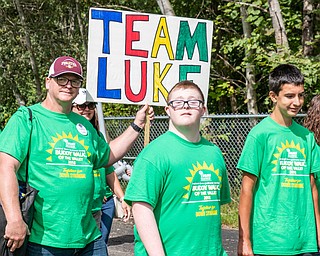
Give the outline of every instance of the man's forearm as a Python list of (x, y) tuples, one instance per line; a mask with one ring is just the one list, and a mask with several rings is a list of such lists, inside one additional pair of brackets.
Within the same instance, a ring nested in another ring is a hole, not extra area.
[(10, 161), (12, 157), (0, 152), (0, 201), (6, 216), (8, 222), (21, 220), (22, 219), (19, 201), (19, 193), (18, 184), (16, 176), (15, 169), (19, 166), (16, 166), (18, 161)]
[(108, 166), (110, 166), (120, 159), (129, 151), (132, 146), (134, 142), (138, 137), (140, 133), (136, 132), (130, 125), (122, 134), (113, 140), (109, 143), (110, 148), (110, 152)]
[(23, 220), (20, 208), (19, 197), (19, 193), (18, 184), (16, 176), (16, 170), (18, 170), (20, 163), (14, 158), (4, 153), (0, 152), (0, 199), (7, 221), (4, 238), (7, 239), (7, 245), (10, 249), (11, 252), (20, 247), (23, 243), (28, 230), (26, 224)]

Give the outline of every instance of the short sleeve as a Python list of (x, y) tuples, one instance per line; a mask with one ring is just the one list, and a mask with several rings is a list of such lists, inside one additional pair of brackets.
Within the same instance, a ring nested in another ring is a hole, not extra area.
[(15, 158), (21, 163), (23, 162), (27, 154), (29, 146), (31, 129), (31, 123), (29, 117), (29, 113), (26, 107), (20, 107), (13, 115), (3, 130), (0, 135), (0, 151), (10, 155)]
[(258, 177), (260, 174), (263, 156), (263, 151), (260, 144), (257, 139), (249, 134), (246, 140), (239, 160), (237, 166), (237, 168), (241, 170), (252, 174)]

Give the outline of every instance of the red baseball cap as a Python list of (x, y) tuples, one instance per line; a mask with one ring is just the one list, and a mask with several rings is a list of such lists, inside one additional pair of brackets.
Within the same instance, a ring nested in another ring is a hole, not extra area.
[(82, 78), (83, 80), (83, 72), (81, 64), (75, 59), (71, 57), (67, 56), (63, 56), (56, 58), (50, 67), (48, 77), (55, 77), (59, 76), (63, 74), (69, 73), (74, 74)]

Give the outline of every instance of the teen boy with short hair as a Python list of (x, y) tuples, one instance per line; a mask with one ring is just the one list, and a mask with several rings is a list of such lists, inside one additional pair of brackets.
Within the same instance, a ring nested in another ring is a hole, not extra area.
[(300, 71), (294, 65), (283, 64), (276, 67), (269, 75), (269, 96), (274, 104), (273, 112), (252, 129), (247, 137), (237, 168), (243, 171), (243, 175), (239, 207), (239, 232), (238, 255), (298, 255), (308, 253), (317, 252), (317, 236), (315, 214), (318, 216), (317, 192), (312, 174), (320, 170), (319, 154), (316, 145), (313, 134), (292, 119), (299, 113), (304, 102), (304, 78)]

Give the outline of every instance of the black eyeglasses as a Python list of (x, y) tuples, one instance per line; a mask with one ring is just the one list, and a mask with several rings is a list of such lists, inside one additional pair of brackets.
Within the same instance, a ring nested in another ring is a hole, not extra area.
[(187, 105), (187, 107), (191, 109), (196, 109), (200, 108), (201, 104), (205, 103), (201, 100), (173, 100), (168, 103), (168, 105), (169, 105), (175, 110), (183, 109), (186, 103)]
[(58, 85), (62, 86), (66, 86), (69, 82), (70, 80), (70, 83), (73, 88), (77, 88), (81, 87), (82, 81), (81, 79), (74, 79), (72, 80), (65, 77), (55, 77), (57, 78), (53, 78), (57, 83)]
[(86, 103), (78, 105), (76, 103), (75, 107), (76, 106), (78, 110), (85, 110), (87, 106), (89, 110), (94, 110), (96, 107), (96, 103), (92, 102), (91, 102), (87, 104)]

